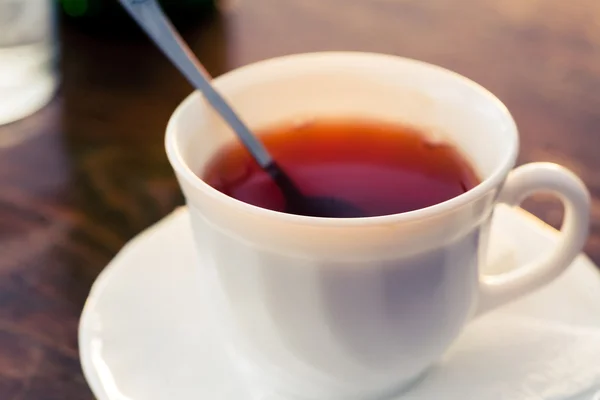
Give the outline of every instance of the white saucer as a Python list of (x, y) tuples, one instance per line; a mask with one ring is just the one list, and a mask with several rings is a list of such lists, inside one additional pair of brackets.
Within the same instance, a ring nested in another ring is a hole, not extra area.
[[(93, 286), (80, 321), (79, 342), (83, 371), (98, 400), (239, 400), (252, 398), (258, 400), (288, 400), (263, 391), (258, 394), (242, 380), (223, 353), (209, 326), (206, 306), (210, 307), (210, 300), (203, 297), (198, 280), (198, 258), (193, 247), (186, 208), (181, 208), (131, 241), (102, 272)], [(473, 358), (489, 357), (488, 363), (505, 362), (498, 368), (511, 369), (510, 373), (474, 371), (479, 383), (499, 378), (506, 381), (523, 376), (524, 361), (519, 359), (520, 350), (514, 348), (510, 361), (493, 359), (507, 350), (489, 352), (485, 347), (498, 348), (494, 340), (510, 340), (510, 323), (505, 321), (524, 320), (579, 328), (600, 333), (600, 276), (595, 265), (582, 254), (563, 276), (542, 290), (473, 322), (440, 364), (420, 385), (446, 387), (453, 378), (460, 385), (463, 380), (474, 379), (468, 369), (473, 367)], [(489, 274), (511, 268), (548, 250), (556, 241), (556, 232), (522, 210), (503, 207), (497, 208), (492, 231)], [(497, 396), (491, 390), (485, 400), (512, 398), (509, 392)], [(418, 386), (401, 399), (421, 399)], [(443, 399), (454, 400), (472, 398), (446, 392)], [(577, 388), (583, 400), (597, 389)], [(551, 398), (557, 393), (573, 394), (558, 385)], [(482, 337), (484, 329), (494, 329), (492, 337)], [(587, 374), (588, 383), (597, 376)], [(429, 387), (421, 393), (435, 393)], [(518, 397), (534, 399), (547, 397)]]

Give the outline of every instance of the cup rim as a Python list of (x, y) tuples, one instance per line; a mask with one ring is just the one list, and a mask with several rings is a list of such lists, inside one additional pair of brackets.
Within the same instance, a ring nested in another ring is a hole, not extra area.
[(229, 207), (258, 217), (269, 218), (296, 224), (342, 227), (402, 223), (428, 219), (454, 210), (483, 197), (487, 192), (500, 185), (516, 162), (519, 144), (518, 131), (515, 121), (504, 103), (484, 87), (468, 78), (453, 71), (437, 65), (409, 58), (388, 54), (379, 53), (344, 51), (325, 51), (293, 54), (263, 60), (245, 65), (230, 71), (214, 79), (213, 83), (217, 88), (243, 75), (256, 73), (282, 62), (304, 62), (317, 59), (346, 57), (355, 59), (378, 58), (382, 61), (399, 61), (423, 68), (434, 69), (452, 76), (490, 100), (505, 117), (510, 127), (509, 131), (511, 144), (509, 149), (490, 175), (473, 188), (466, 192), (443, 202), (419, 209), (400, 213), (377, 216), (346, 218), (316, 217), (291, 214), (255, 206), (229, 196), (213, 188), (196, 175), (185, 161), (179, 150), (176, 125), (181, 116), (199, 102), (203, 102), (203, 95), (198, 91), (192, 92), (178, 105), (169, 119), (166, 130), (165, 145), (167, 156), (175, 172), (181, 176), (197, 190)]

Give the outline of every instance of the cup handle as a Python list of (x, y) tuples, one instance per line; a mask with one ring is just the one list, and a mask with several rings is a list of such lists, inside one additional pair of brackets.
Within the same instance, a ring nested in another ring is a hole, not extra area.
[(553, 163), (532, 163), (517, 168), (510, 173), (499, 195), (498, 202), (517, 207), (526, 198), (536, 192), (548, 192), (558, 197), (564, 205), (564, 218), (560, 232), (559, 241), (551, 252), (534, 261), (509, 272), (498, 275), (480, 277), (479, 301), (476, 314), (482, 314), (543, 286), (555, 279), (567, 268), (582, 249), (589, 231), (590, 205), (590, 195), (582, 180), (565, 168)]

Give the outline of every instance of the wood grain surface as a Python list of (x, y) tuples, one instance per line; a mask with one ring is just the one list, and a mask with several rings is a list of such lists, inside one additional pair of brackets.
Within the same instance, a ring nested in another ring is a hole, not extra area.
[[(17, 142), (0, 150), (0, 400), (84, 400), (93, 398), (80, 371), (76, 338), (78, 318), (93, 280), (125, 242), (183, 202), (163, 149), (163, 133), (171, 111), (192, 90), (145, 37), (134, 30), (126, 34), (111, 34), (110, 29), (90, 30), (64, 23), (60, 40), (62, 49), (61, 90), (50, 105), (33, 116), (0, 129), (0, 139)], [(454, 70), (484, 85), (499, 96), (512, 112), (521, 130), (522, 146), (519, 162), (554, 161), (571, 168), (585, 180), (593, 195), (593, 223), (586, 251), (595, 262), (600, 262), (600, 66), (600, 3), (596, 0), (465, 0), (459, 3), (445, 0), (234, 0), (222, 4), (221, 10), (208, 18), (196, 18), (185, 30), (185, 37), (214, 76), (250, 62), (291, 53), (325, 50), (353, 50), (390, 53), (435, 63)], [(562, 213), (555, 200), (541, 196), (529, 200), (526, 207), (551, 224), (559, 226)]]

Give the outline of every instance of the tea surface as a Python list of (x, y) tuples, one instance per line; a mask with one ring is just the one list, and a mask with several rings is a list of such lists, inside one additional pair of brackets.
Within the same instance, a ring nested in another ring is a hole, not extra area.
[[(471, 189), (480, 182), (474, 169), (459, 151), (452, 144), (431, 140), (427, 134), (412, 127), (366, 120), (327, 120), (323, 119), (297, 124), (280, 125), (256, 132), (272, 155), (305, 195), (335, 197), (351, 203), (365, 211), (366, 216), (378, 216), (400, 213), (420, 209), (446, 201)], [(216, 189), (229, 196), (256, 206), (283, 212), (285, 208), (285, 201), (281, 193), (268, 174), (261, 170), (241, 144), (235, 142), (221, 149), (199, 176)]]

